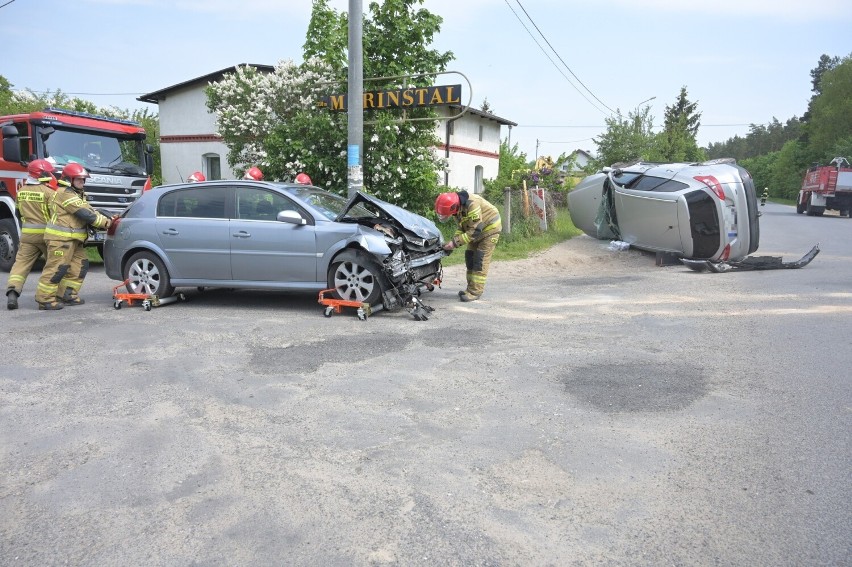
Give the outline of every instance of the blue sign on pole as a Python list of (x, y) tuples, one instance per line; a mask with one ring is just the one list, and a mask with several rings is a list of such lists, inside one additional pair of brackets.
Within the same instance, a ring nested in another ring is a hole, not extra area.
[(348, 167), (352, 167), (360, 165), (360, 156), (359, 149), (360, 151), (360, 146), (356, 144), (351, 144), (353, 145), (348, 145)]

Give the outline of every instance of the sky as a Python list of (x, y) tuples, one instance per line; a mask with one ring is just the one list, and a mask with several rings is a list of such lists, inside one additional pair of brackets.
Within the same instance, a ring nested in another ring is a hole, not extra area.
[[(485, 98), (495, 114), (519, 125), (501, 133), (529, 157), (566, 154), (579, 148), (595, 154), (594, 138), (606, 131), (605, 118), (620, 110), (623, 115), (648, 105), (656, 127), (662, 124), (665, 108), (674, 104), (683, 86), (701, 114), (698, 142), (703, 146), (748, 134), (750, 125), (803, 116), (812, 93), (810, 72), (823, 54), (842, 57), (852, 53), (852, 13), (847, 0), (721, 0), (706, 2), (676, 0), (425, 0), (423, 7), (443, 18), (442, 28), (431, 47), (456, 54), (448, 69), (466, 75), (471, 87), (457, 75), (440, 76), (434, 84), (463, 84), (463, 100), (480, 109)], [(5, 39), (0, 72), (17, 89), (61, 91), (102, 105), (156, 110), (156, 106), (137, 101), (136, 97), (241, 63), (274, 64), (281, 60), (300, 62), (313, 3), (307, 0), (0, 0), (0, 33)], [(329, 0), (329, 5), (340, 12), (348, 11), (351, 0)], [(362, 0), (365, 14), (371, 0)]]

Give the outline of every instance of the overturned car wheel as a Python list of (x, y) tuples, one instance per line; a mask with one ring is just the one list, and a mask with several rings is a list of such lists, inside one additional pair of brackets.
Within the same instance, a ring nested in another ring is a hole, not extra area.
[(385, 278), (379, 265), (367, 254), (360, 251), (355, 250), (343, 252), (335, 258), (328, 273), (328, 285), (335, 290), (336, 295), (341, 299), (349, 301), (356, 301), (373, 305), (380, 304), (382, 300), (382, 293), (385, 283)]

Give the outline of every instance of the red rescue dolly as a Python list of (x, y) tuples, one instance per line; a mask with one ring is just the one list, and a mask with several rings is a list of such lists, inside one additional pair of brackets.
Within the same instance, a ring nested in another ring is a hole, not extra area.
[(141, 301), (144, 311), (149, 311), (153, 308), (186, 299), (183, 294), (165, 298), (160, 298), (156, 295), (141, 293), (130, 293), (118, 292), (119, 288), (129, 285), (129, 280), (126, 280), (113, 288), (114, 309), (119, 310), (125, 302), (131, 307), (137, 301)]
[(363, 321), (367, 319), (373, 312), (370, 304), (356, 301), (337, 299), (331, 298), (327, 298), (326, 294), (330, 295), (336, 290), (332, 289), (327, 289), (319, 292), (318, 302), (325, 307), (324, 314), (325, 317), (330, 317), (335, 313), (341, 313), (343, 307), (348, 307), (357, 308), (357, 315), (358, 319)]

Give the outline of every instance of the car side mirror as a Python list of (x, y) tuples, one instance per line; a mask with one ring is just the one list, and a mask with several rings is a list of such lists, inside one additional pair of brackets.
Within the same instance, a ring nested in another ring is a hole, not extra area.
[(278, 213), (277, 217), (276, 217), (278, 221), (285, 222), (298, 225), (306, 225), (307, 221), (296, 211), (292, 210), (285, 210)]

